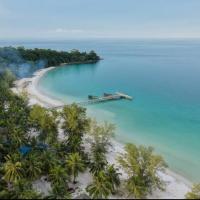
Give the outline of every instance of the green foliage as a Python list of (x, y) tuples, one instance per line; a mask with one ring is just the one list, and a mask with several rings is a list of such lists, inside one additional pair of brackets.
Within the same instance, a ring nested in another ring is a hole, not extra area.
[(46, 175), (50, 174), (50, 170), (55, 166), (60, 164), (61, 160), (58, 157), (55, 151), (47, 150), (40, 152), (40, 156), (39, 156), (42, 162), (42, 171), (44, 175)]
[(13, 183), (12, 189), (10, 188), (5, 188), (4, 190), (0, 190), (0, 198), (3, 199), (41, 199), (42, 197), (42, 195), (36, 191), (32, 189), (32, 184), (24, 179), (22, 179), (14, 184)]
[(79, 105), (73, 104), (72, 105), (68, 105), (64, 107), (62, 112), (61, 115), (64, 121), (62, 127), (64, 130), (64, 132), (67, 137), (67, 144), (69, 148), (70, 152), (81, 152), (82, 148), (81, 146), (82, 142), (82, 138), (85, 132), (88, 130), (89, 126), (89, 121), (87, 117), (86, 116), (86, 109), (78, 106)]
[(14, 82), (16, 78), (12, 72), (8, 69), (6, 69), (3, 71), (4, 72), (0, 74), (0, 79), (1, 87), (5, 87), (8, 88), (13, 86), (13, 82)]
[(48, 110), (38, 105), (34, 105), (30, 113), (30, 120), (37, 130), (40, 131), (39, 137), (38, 137), (40, 141), (45, 142), (49, 144), (53, 144), (56, 142), (57, 142), (58, 131), (56, 119), (57, 115), (55, 115), (55, 113)]
[(78, 134), (82, 135), (85, 131), (87, 131), (89, 126), (89, 122), (86, 116), (86, 109), (78, 106), (79, 105), (73, 104), (72, 105), (68, 105), (63, 108), (62, 116), (64, 120), (63, 127), (65, 131), (66, 134), (70, 133), (74, 134)]
[(115, 193), (116, 192), (118, 187), (119, 187), (121, 182), (120, 180), (120, 176), (121, 174), (117, 171), (119, 170), (115, 168), (114, 165), (109, 165), (108, 167), (107, 165), (106, 173), (108, 180), (111, 184), (112, 186), (112, 193)]
[(42, 173), (42, 166), (43, 164), (41, 159), (39, 159), (39, 155), (34, 152), (32, 152), (28, 154), (25, 161), (24, 162), (24, 166), (26, 177), (28, 177), (31, 181), (32, 179), (32, 181), (37, 179)]
[(163, 189), (163, 183), (159, 176), (157, 172), (160, 171), (164, 171), (167, 166), (162, 157), (153, 154), (153, 148), (149, 147), (148, 148), (141, 146), (137, 147), (136, 145), (132, 144), (127, 144), (125, 148), (126, 153), (122, 154), (118, 159), (120, 164), (127, 173), (129, 177), (127, 181), (126, 182), (126, 187), (129, 193), (129, 195), (134, 195), (135, 198), (145, 198), (148, 194), (152, 192), (152, 189), (158, 188), (159, 189)]
[(51, 181), (53, 184), (54, 185), (67, 185), (65, 184), (68, 179), (67, 170), (63, 167), (60, 165), (55, 165), (57, 166), (53, 166), (50, 170), (50, 172), (49, 177)]
[(113, 190), (112, 184), (108, 178), (107, 174), (103, 171), (100, 171), (99, 173), (94, 176), (94, 180), (93, 180), (92, 184), (89, 185), (86, 189), (89, 194), (91, 198), (95, 199), (99, 199), (108, 198), (108, 197), (112, 192), (112, 188)]
[(96, 62), (100, 59), (98, 55), (93, 51), (89, 52), (90, 53), (82, 52), (82, 53), (77, 50), (74, 50), (70, 52), (65, 52), (63, 51), (59, 52), (54, 50), (46, 49), (37, 49), (39, 48), (33, 49), (26, 49), (22, 47), (21, 47), (17, 49), (22, 58), (27, 61), (31, 61), (35, 62), (40, 60), (45, 61), (45, 65), (46, 67), (59, 65), (62, 63), (71, 63), (82, 62), (80, 63), (89, 62)]
[(83, 172), (85, 170), (85, 166), (84, 162), (79, 154), (80, 153), (73, 153), (68, 156), (70, 157), (67, 157), (66, 162), (67, 167), (72, 175), (73, 175), (73, 181), (75, 184), (76, 180), (76, 176), (77, 177), (79, 172)]
[(13, 94), (7, 87), (2, 88), (3, 86), (1, 85), (6, 85), (9, 80), (4, 78), (0, 78), (0, 82), (7, 83), (5, 84), (0, 85), (0, 90), (1, 88), (0, 97), (0, 132), (2, 132), (1, 136), (4, 143), (9, 142), (10, 146), (10, 147), (9, 151), (13, 151), (14, 149), (18, 147), (22, 144), (26, 142), (27, 132), (28, 134), (29, 128), (29, 123), (27, 123), (29, 114), (29, 110), (30, 110), (27, 105), (27, 104), (28, 103), (18, 96)]
[(93, 145), (92, 146), (100, 153), (107, 153), (109, 146), (111, 146), (111, 138), (114, 138), (115, 134), (115, 127), (114, 125), (107, 122), (103, 122), (105, 123), (102, 125), (98, 125), (96, 121), (93, 120), (91, 123), (90, 134), (93, 137), (94, 141)]
[(111, 145), (111, 138), (114, 137), (114, 125), (110, 124), (106, 122), (102, 125), (98, 125), (96, 121), (92, 121), (91, 124), (90, 135), (92, 136), (93, 140), (93, 141), (91, 145), (92, 159), (91, 157), (90, 172), (93, 173), (95, 175), (99, 173), (99, 171), (105, 170), (105, 168), (107, 165), (106, 154), (108, 151), (108, 149)]
[(4, 180), (9, 183), (15, 183), (22, 178), (23, 174), (23, 172), (22, 163), (19, 161), (15, 161), (15, 157), (14, 157), (15, 155), (12, 156), (12, 158), (9, 154), (5, 159), (6, 161), (3, 165), (3, 170), (5, 173), (3, 177)]
[(20, 64), (27, 62), (27, 61), (36, 63), (39, 61), (43, 61), (46, 67), (59, 65), (62, 63), (75, 63), (96, 62), (100, 60), (100, 58), (94, 51), (90, 51), (89, 53), (84, 52), (80, 52), (77, 50), (73, 50), (70, 52), (61, 51), (57, 51), (49, 49), (37, 49), (39, 48), (31, 49), (26, 49), (23, 47), (13, 48), (15, 47), (1, 47), (0, 50), (0, 63), (5, 65), (7, 64), (8, 65), (13, 63)]
[(69, 193), (67, 189), (68, 189), (65, 185), (61, 184), (54, 184), (52, 187), (52, 192), (51, 190), (50, 195), (49, 195), (45, 198), (50, 199), (71, 199), (71, 195)]
[(191, 192), (188, 192), (185, 196), (186, 199), (200, 199), (200, 184), (197, 184), (193, 185)]
[(97, 149), (95, 145), (92, 149), (92, 157), (90, 165), (90, 172), (94, 175), (98, 174), (100, 171), (105, 170), (106, 165), (107, 167), (107, 162), (106, 157), (104, 153), (98, 152), (98, 147)]

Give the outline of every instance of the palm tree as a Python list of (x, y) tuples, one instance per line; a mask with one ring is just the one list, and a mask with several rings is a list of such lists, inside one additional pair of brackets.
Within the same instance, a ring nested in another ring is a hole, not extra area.
[(145, 198), (148, 192), (148, 188), (145, 185), (145, 183), (142, 177), (136, 176), (132, 176), (131, 178), (130, 176), (126, 182), (126, 185), (125, 186), (129, 193), (128, 196), (135, 195), (133, 196), (137, 199)]
[(87, 118), (86, 113), (86, 109), (78, 106), (79, 105), (73, 104), (71, 105), (65, 106), (62, 112), (62, 118), (64, 119), (62, 127), (67, 138), (67, 142), (68, 146), (71, 151), (69, 152), (80, 152), (80, 154), (82, 149), (81, 147), (83, 134), (88, 130), (89, 126), (89, 121)]
[(19, 194), (18, 199), (42, 199), (42, 194), (41, 194), (36, 191), (32, 189), (27, 189), (29, 190), (26, 190)]
[(11, 130), (10, 137), (13, 139), (10, 139), (12, 146), (12, 148), (16, 148), (20, 147), (23, 143), (26, 143), (26, 138), (25, 133), (21, 130), (15, 127), (12, 127), (10, 124), (10, 130), (11, 128), (10, 132)]
[(65, 186), (61, 184), (62, 185), (58, 184), (54, 184), (52, 187), (52, 191), (51, 189), (50, 194), (45, 198), (50, 199), (71, 199), (71, 197), (68, 191)]
[(114, 165), (109, 165), (111, 166), (108, 166), (106, 170), (106, 174), (108, 178), (108, 179), (110, 182), (112, 186), (112, 193), (115, 193), (117, 189), (120, 185), (120, 176), (121, 174), (117, 172), (118, 170), (119, 169), (115, 169)]
[(81, 135), (82, 134), (87, 130), (88, 130), (89, 122), (86, 116), (86, 109), (78, 106), (79, 105), (73, 104), (72, 105), (66, 106), (64, 108), (62, 114), (63, 119), (64, 117), (63, 127), (67, 135), (72, 133), (73, 134), (77, 134)]
[(46, 175), (49, 174), (51, 169), (55, 166), (59, 164), (59, 161), (57, 157), (56, 153), (49, 150), (44, 150), (46, 151), (43, 151), (40, 157), (40, 158), (43, 162), (42, 163), (42, 172), (46, 174)]
[(23, 174), (22, 174), (23, 172), (22, 163), (18, 161), (16, 163), (13, 159), (9, 154), (5, 159), (7, 161), (3, 164), (3, 168), (5, 173), (3, 177), (5, 181), (9, 182), (7, 183), (12, 183), (16, 182), (22, 178)]
[(59, 165), (57, 165), (55, 166), (54, 167), (50, 169), (50, 176), (49, 174), (50, 179), (53, 183), (54, 184), (63, 185), (64, 182), (65, 184), (68, 178), (67, 174), (66, 169)]
[(101, 171), (95, 176), (94, 177), (93, 183), (89, 185), (86, 189), (89, 194), (91, 198), (95, 199), (99, 199), (108, 198), (108, 197), (112, 192), (112, 185), (104, 171)]
[(30, 177), (30, 180), (34, 180), (35, 179), (40, 175), (41, 175), (42, 169), (42, 163), (41, 159), (39, 159), (38, 155), (33, 153), (30, 153), (28, 156), (28, 157), (25, 163), (26, 175), (29, 179)]
[(66, 158), (66, 163), (68, 168), (73, 176), (73, 182), (75, 185), (76, 181), (76, 177), (77, 177), (79, 172), (83, 172), (85, 168), (85, 165), (80, 155), (78, 154), (80, 153), (72, 153), (72, 155), (71, 153), (67, 159)]
[(200, 184), (194, 184), (190, 193), (189, 191), (185, 196), (186, 199), (200, 199)]
[(13, 191), (14, 191), (16, 196), (15, 199), (17, 198), (18, 199), (41, 199), (42, 195), (36, 191), (32, 188), (32, 182), (28, 181), (25, 179), (21, 179), (21, 180), (14, 184), (13, 189), (14, 187)]
[(42, 195), (33, 189), (32, 188), (32, 183), (24, 179), (21, 179), (12, 185), (12, 190), (5, 188), (4, 190), (0, 190), (0, 198), (5, 199), (41, 199), (42, 197)]
[(100, 153), (96, 151), (91, 153), (93, 153), (93, 155), (92, 160), (90, 166), (90, 172), (94, 175), (98, 174), (100, 171), (104, 170), (107, 164), (107, 161), (105, 155), (102, 153)]
[(52, 111), (50, 111), (40, 106), (36, 105), (35, 104), (31, 110), (29, 119), (30, 121), (36, 128), (40, 134), (38, 135), (38, 139), (43, 142), (45, 142), (49, 144), (53, 144), (57, 142), (58, 133), (57, 120), (57, 115)]
[(67, 139), (66, 143), (69, 148), (70, 148), (69, 151), (69, 152), (73, 153), (75, 152), (79, 152), (81, 153), (82, 146), (81, 148), (82, 138), (80, 136), (76, 135), (70, 134)]

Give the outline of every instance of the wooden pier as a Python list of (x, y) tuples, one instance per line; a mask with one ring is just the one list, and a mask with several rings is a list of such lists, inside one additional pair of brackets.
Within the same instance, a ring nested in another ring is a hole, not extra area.
[[(100, 97), (94, 96), (96, 98), (92, 99), (91, 99), (91, 95), (89, 95), (90, 97), (87, 101), (85, 101), (77, 103), (77, 105), (84, 106), (92, 104), (103, 103), (103, 102), (112, 101), (125, 99), (128, 100), (133, 100), (133, 97), (130, 96), (126, 94), (120, 92), (116, 92), (116, 93), (108, 95), (105, 95)], [(62, 106), (54, 107), (57, 109), (64, 107), (64, 105)]]
[(78, 105), (84, 105), (82, 106), (92, 104), (101, 103), (109, 101), (119, 100), (124, 99), (130, 100), (134, 99), (130, 96), (123, 93), (117, 92), (114, 94), (108, 95), (100, 97), (94, 99), (86, 100), (88, 101), (78, 103)]

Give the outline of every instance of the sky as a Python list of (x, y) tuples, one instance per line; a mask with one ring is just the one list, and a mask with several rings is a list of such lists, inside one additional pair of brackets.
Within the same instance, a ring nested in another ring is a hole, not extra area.
[(200, 38), (200, 0), (0, 0), (0, 39), (57, 39), (80, 38)]

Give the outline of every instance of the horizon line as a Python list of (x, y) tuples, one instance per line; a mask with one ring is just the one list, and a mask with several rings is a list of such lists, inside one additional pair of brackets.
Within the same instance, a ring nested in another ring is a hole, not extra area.
[(78, 38), (76, 37), (70, 37), (68, 38), (0, 38), (0, 42), (11, 41), (61, 41), (78, 40), (96, 40), (100, 39), (121, 40), (119, 39), (124, 40), (196, 40), (200, 39), (200, 37), (87, 37), (89, 38), (83, 37)]

